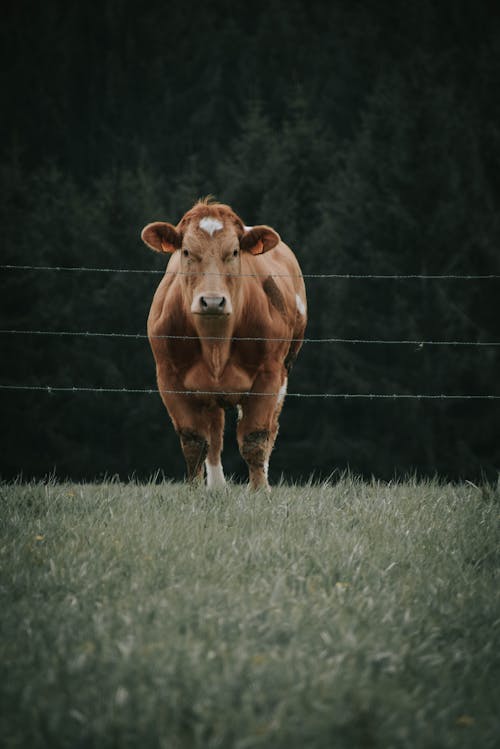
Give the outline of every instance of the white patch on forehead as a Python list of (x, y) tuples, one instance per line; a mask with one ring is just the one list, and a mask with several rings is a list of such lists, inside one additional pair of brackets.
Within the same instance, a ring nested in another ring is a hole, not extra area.
[(280, 388), (278, 394), (278, 398), (277, 403), (278, 407), (283, 401), (285, 397), (287, 390), (287, 378), (285, 378), (285, 380), (283, 384)]
[(213, 217), (208, 216), (201, 219), (199, 223), (200, 228), (211, 236), (213, 236), (214, 233), (223, 229), (223, 223), (219, 220)]
[(296, 304), (298, 312), (303, 316), (304, 316), (306, 312), (306, 308), (304, 303), (298, 293), (296, 295)]

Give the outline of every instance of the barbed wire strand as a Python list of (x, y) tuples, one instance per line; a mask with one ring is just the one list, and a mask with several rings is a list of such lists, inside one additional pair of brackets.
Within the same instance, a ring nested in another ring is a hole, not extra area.
[(294, 274), (271, 274), (267, 273), (259, 274), (205, 273), (161, 270), (155, 269), (139, 269), (105, 268), (58, 266), (40, 266), (1, 264), (0, 270), (56, 271), (67, 272), (81, 272), (127, 274), (144, 274), (163, 275), (167, 274), (192, 276), (197, 275), (216, 276), (278, 278), (332, 279), (385, 280), (487, 280), (500, 279), (500, 274), (362, 274), (316, 273), (310, 274), (306, 273)]
[[(250, 391), (237, 392), (229, 391), (175, 390), (162, 390), (150, 388), (130, 388), (63, 386), (23, 385), (0, 384), (0, 390), (7, 391), (33, 391), (44, 392), (48, 394), (64, 392), (69, 393), (85, 393), (148, 394), (148, 395), (161, 393), (171, 395), (198, 396), (212, 396), (221, 397), (225, 396), (252, 397), (260, 396), (271, 397), (279, 397), (279, 393), (254, 392)], [(500, 395), (467, 394), (392, 394), (370, 393), (366, 394), (344, 393), (297, 393), (289, 392), (286, 397), (300, 398), (347, 399), (390, 399), (394, 400), (401, 399), (424, 400), (500, 400)]]
[[(442, 400), (500, 400), (500, 395), (442, 394), (392, 394), (370, 393), (366, 394), (344, 393), (287, 393), (288, 397), (301, 398), (345, 399), (391, 399)], [(262, 276), (284, 277), (393, 280), (417, 279), (422, 280), (480, 280), (499, 279), (500, 275), (469, 275), (447, 274), (436, 275), (406, 274), (328, 274), (263, 274)], [(127, 388), (63, 386), (20, 385), (0, 384), (0, 391), (32, 391), (50, 393), (90, 393), (157, 394), (158, 390), (150, 388)], [(0, 265), (1, 270), (57, 271), (109, 273), (138, 273), (162, 275), (170, 271), (151, 269), (130, 269), (17, 265)], [(499, 345), (499, 342), (433, 341), (394, 341), (370, 339), (331, 339), (304, 339), (304, 342), (403, 344), (420, 345)], [(146, 338), (146, 334), (112, 333), (61, 331), (31, 331), (5, 330), (0, 332), (12, 334), (53, 335), (73, 336), (80, 335), (88, 337), (100, 336), (122, 338)], [(241, 397), (254, 396), (278, 397), (279, 393), (274, 393), (218, 391), (162, 390), (163, 394), (191, 396)], [(280, 340), (290, 342), (298, 339), (268, 339), (252, 337), (239, 340)], [(189, 339), (198, 337), (178, 336), (155, 336), (161, 338)], [(260, 277), (260, 274), (238, 274), (243, 277)], [(176, 271), (172, 274), (193, 275), (197, 274)], [(225, 274), (210, 273), (204, 275), (218, 275), (233, 276), (237, 274)], [(208, 337), (213, 340), (220, 340), (220, 337)]]
[(105, 332), (93, 331), (65, 331), (4, 329), (0, 329), (0, 335), (21, 335), (75, 337), (95, 337), (132, 339), (189, 340), (260, 342), (298, 342), (318, 344), (326, 343), (341, 344), (412, 345), (419, 347), (426, 345), (433, 346), (484, 346), (493, 347), (500, 346), (500, 341), (427, 340), (413, 339), (367, 339), (345, 338), (308, 338), (254, 337), (236, 336), (229, 337), (217, 336), (160, 335), (150, 335), (143, 333)]

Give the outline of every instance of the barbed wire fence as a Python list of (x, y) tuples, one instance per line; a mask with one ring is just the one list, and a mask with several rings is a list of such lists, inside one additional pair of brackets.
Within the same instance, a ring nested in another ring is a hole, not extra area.
[[(294, 275), (288, 274), (263, 274), (207, 273), (204, 275), (222, 275), (236, 277), (271, 277), (317, 279), (404, 280), (467, 280), (467, 281), (500, 279), (500, 274), (371, 274), (303, 273)], [(107, 268), (76, 266), (41, 266), (4, 264), (0, 266), (0, 270), (23, 271), (53, 271), (128, 274), (144, 274), (163, 275), (167, 274), (178, 275), (200, 275), (195, 271), (191, 272), (173, 271), (154, 269), (137, 269)]]
[[(300, 340), (305, 344), (386, 345), (411, 346), (422, 348), (426, 346), (481, 347), (500, 347), (500, 341), (460, 340), (380, 339), (326, 337), (297, 339), (293, 338), (247, 337), (234, 336), (230, 338), (206, 335), (205, 340), (218, 341), (228, 340), (254, 342), (295, 342)], [(220, 274), (205, 274), (244, 277), (302, 278), (310, 279), (382, 280), (404, 281), (408, 280), (445, 281), (449, 280), (468, 281), (492, 281), (500, 279), (500, 274), (371, 274), (307, 273), (294, 275), (286, 274)], [(293, 398), (415, 400), (500, 400), (500, 394), (470, 394), (386, 393), (299, 393), (289, 392), (286, 396)], [(0, 390), (13, 392), (28, 391), (51, 393), (149, 394), (158, 394), (158, 388), (102, 387), (42, 385), (2, 383)], [(169, 270), (145, 269), (106, 268), (76, 266), (42, 266), (1, 264), (0, 271), (49, 272), (168, 275)], [(147, 333), (132, 333), (117, 331), (95, 331), (12, 329), (0, 329), (0, 336), (37, 336), (130, 339), (148, 339)], [(162, 390), (164, 394), (192, 396), (259, 396), (276, 397), (279, 393), (184, 390)], [(177, 340), (199, 340), (199, 336), (179, 335), (161, 335), (154, 338)], [(195, 272), (171, 271), (175, 275), (199, 275)]]

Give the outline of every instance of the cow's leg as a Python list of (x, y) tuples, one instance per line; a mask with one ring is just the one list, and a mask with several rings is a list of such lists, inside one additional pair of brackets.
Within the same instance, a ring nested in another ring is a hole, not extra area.
[(247, 396), (241, 408), (241, 417), (238, 423), (237, 434), (240, 453), (248, 465), (250, 486), (254, 489), (269, 488), (268, 479), (269, 458), (275, 441), (278, 429), (278, 420), (282, 399), (280, 394), (280, 376), (268, 374), (259, 378), (254, 385), (253, 391), (261, 393), (270, 393), (270, 395), (257, 396)]
[(279, 389), (278, 396), (275, 406), (271, 428), (270, 437), (270, 448), (269, 452), (271, 453), (275, 443), (279, 429), (279, 418), (285, 398), (287, 389), (287, 377), (285, 374), (283, 383)]
[(203, 482), (203, 467), (208, 449), (208, 440), (201, 429), (193, 429), (189, 427), (183, 427), (178, 430), (181, 445), (186, 463), (188, 481), (193, 482)]
[(205, 463), (208, 488), (220, 488), (226, 484), (221, 461), (221, 455), (223, 444), (223, 434), (224, 430), (225, 414), (222, 408), (217, 407), (209, 413), (210, 424), (209, 431), (209, 441), (207, 457)]
[(201, 406), (192, 395), (171, 395), (164, 392), (172, 388), (162, 382), (160, 386), (161, 395), (176, 431), (179, 437), (187, 468), (187, 477), (190, 482), (203, 482), (203, 470), (208, 451), (210, 436), (210, 421), (207, 409)]

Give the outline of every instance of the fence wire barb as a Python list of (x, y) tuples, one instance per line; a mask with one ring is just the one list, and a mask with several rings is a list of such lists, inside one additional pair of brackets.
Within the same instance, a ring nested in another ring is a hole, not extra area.
[[(33, 391), (44, 392), (48, 394), (57, 393), (83, 393), (146, 394), (150, 395), (159, 393), (171, 395), (198, 396), (227, 396), (250, 397), (260, 396), (271, 397), (278, 397), (280, 393), (273, 393), (246, 391), (241, 392), (225, 391), (162, 390), (151, 388), (129, 388), (65, 386), (31, 385), (22, 385), (0, 384), (0, 390), (7, 391)], [(297, 393), (289, 392), (286, 397), (300, 398), (347, 399), (354, 399), (417, 400), (500, 400), (500, 395), (480, 394), (392, 394), (370, 393), (366, 394), (346, 393)]]
[(205, 336), (173, 335), (169, 334), (149, 336), (145, 333), (106, 332), (92, 331), (66, 331), (34, 330), (0, 329), (0, 335), (21, 335), (75, 337), (95, 337), (133, 339), (188, 340), (263, 342), (298, 342), (320, 344), (324, 343), (343, 344), (412, 345), (420, 348), (426, 345), (433, 346), (486, 346), (491, 347), (500, 346), (500, 341), (427, 340), (415, 339), (365, 339), (328, 337), (324, 338), (263, 337), (237, 336), (228, 337), (220, 336)]
[[(267, 273), (257, 274), (208, 273), (203, 275), (242, 277), (269, 278), (267, 277), (280, 278), (327, 279), (382, 280), (487, 280), (500, 279), (500, 274), (352, 274), (330, 273), (271, 274)], [(126, 274), (181, 275), (199, 275), (199, 273), (150, 269), (99, 268), (70, 266), (40, 266), (1, 264), (0, 269), (5, 270), (52, 271)]]

